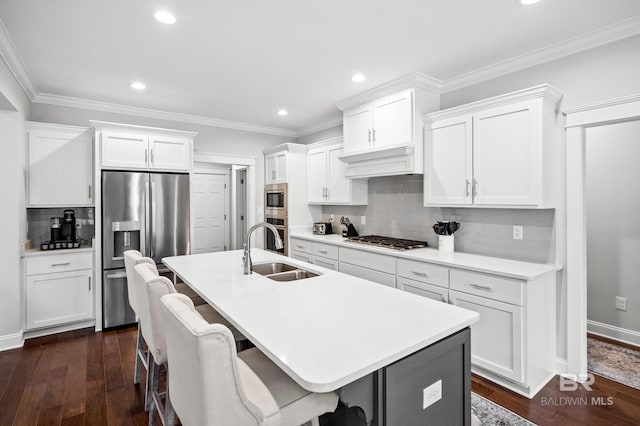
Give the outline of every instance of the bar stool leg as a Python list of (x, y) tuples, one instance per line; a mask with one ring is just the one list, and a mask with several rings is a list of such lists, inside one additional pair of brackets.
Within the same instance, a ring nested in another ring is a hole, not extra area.
[(146, 356), (147, 367), (148, 366), (147, 370), (147, 374), (145, 390), (145, 411), (149, 412), (152, 406), (152, 395), (153, 391), (152, 388), (153, 384), (154, 368), (155, 363), (150, 351), (147, 351)]
[[(141, 358), (144, 352), (143, 349), (144, 340), (143, 338), (139, 322), (138, 324), (137, 339), (136, 348), (136, 352), (134, 372), (134, 384), (139, 384), (140, 382), (141, 369), (143, 365), (143, 361)], [(147, 366), (144, 367), (148, 368)]]

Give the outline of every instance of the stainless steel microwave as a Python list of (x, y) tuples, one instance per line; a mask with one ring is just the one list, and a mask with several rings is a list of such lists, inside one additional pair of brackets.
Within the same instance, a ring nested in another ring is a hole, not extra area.
[(283, 212), (286, 212), (287, 208), (287, 183), (283, 184), (271, 184), (265, 185), (265, 214), (275, 214), (281, 217)]

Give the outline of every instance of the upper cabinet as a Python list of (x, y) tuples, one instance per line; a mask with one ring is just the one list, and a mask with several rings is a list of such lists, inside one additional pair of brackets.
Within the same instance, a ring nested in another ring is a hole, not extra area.
[(423, 173), (423, 122), (420, 118), (422, 114), (439, 109), (439, 96), (434, 88), (420, 79), (420, 75), (413, 75), (393, 82), (343, 101), (337, 105), (343, 112), (344, 152), (341, 156), (342, 161), (346, 163), (345, 174), (347, 178), (364, 178), (368, 177)]
[(505, 95), (425, 115), (424, 119), (429, 129), (425, 153), (424, 206), (463, 206), (541, 208), (555, 207), (556, 161), (558, 148), (555, 143), (556, 123), (556, 107), (562, 95), (550, 85), (542, 85)]
[(92, 121), (92, 123), (97, 130), (101, 148), (101, 165), (103, 169), (146, 170), (171, 171), (180, 171), (187, 172), (191, 170), (192, 161), (193, 141), (196, 133), (165, 129), (137, 126), (124, 125)]
[(92, 133), (88, 128), (45, 123), (27, 122), (26, 127), (28, 138), (28, 182), (27, 207), (54, 207), (93, 206), (93, 144)]
[(287, 181), (287, 150), (283, 150), (273, 153), (265, 154), (265, 184), (286, 183)]
[(349, 179), (345, 177), (345, 164), (340, 158), (343, 153), (342, 137), (340, 137), (310, 145), (307, 154), (307, 183), (308, 187), (307, 194), (309, 204), (331, 204), (354, 205), (367, 205), (368, 180), (364, 179)]

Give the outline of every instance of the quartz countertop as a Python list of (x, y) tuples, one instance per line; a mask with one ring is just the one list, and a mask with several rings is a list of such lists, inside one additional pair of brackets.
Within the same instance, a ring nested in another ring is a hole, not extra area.
[(242, 250), (171, 257), (164, 258), (163, 262), (235, 326), (274, 362), (305, 389), (316, 392), (325, 392), (337, 389), (438, 341), (476, 322), (479, 317), (477, 313), (355, 277), (259, 249), (251, 249), (254, 264), (276, 261), (284, 262), (321, 275), (291, 282), (278, 282), (255, 273), (243, 275)]
[(458, 252), (448, 253), (432, 248), (421, 248), (402, 251), (349, 242), (339, 234), (321, 235), (316, 235), (310, 232), (298, 231), (290, 234), (290, 238), (296, 238), (336, 245), (341, 247), (367, 251), (384, 254), (400, 258), (422, 261), (447, 266), (479, 272), (494, 274), (529, 281), (548, 273), (557, 271), (562, 269), (562, 265), (534, 263)]
[(93, 252), (95, 248), (83, 245), (82, 245), (78, 248), (66, 249), (62, 249), (42, 250), (38, 248), (30, 248), (23, 251), (22, 257), (41, 256), (61, 254), (66, 254), (86, 252)]

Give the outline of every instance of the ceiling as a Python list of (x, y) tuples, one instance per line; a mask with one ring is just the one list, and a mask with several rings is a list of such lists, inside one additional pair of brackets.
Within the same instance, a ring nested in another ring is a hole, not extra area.
[[(32, 101), (81, 105), (86, 101), (97, 109), (113, 104), (217, 120), (221, 126), (248, 123), (253, 131), (298, 135), (340, 123), (341, 113), (334, 104), (341, 100), (415, 71), (433, 77), (445, 92), (479, 78), (490, 78), (533, 60), (542, 61), (599, 44), (640, 33), (640, 2), (636, 0), (543, 0), (532, 6), (519, 6), (515, 0), (405, 0), (383, 1), (361, 0), (270, 0), (218, 1), (196, 0), (1, 0), (0, 18), (9, 36), (0, 37), (0, 52), (18, 75)], [(152, 16), (159, 9), (171, 10), (178, 20), (174, 25), (160, 24)], [(136, 79), (144, 82), (148, 89), (136, 92), (127, 85)], [(353, 73), (362, 72), (367, 79), (359, 84), (350, 80)], [(286, 117), (275, 114), (281, 107), (290, 111)]]

